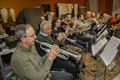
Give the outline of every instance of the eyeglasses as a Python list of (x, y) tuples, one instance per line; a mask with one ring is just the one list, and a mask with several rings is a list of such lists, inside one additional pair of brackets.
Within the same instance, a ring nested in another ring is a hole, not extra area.
[(32, 35), (26, 36), (24, 37), (32, 37), (36, 36), (34, 32)]
[(55, 22), (58, 23), (62, 23), (59, 21)]

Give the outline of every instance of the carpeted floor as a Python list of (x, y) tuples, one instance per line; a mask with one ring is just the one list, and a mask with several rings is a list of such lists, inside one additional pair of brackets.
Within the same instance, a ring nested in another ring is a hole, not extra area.
[[(78, 80), (113, 80), (119, 73), (120, 75), (120, 62), (119, 64), (120, 60), (120, 57), (119, 59), (120, 56), (115, 56), (117, 57), (114, 59), (114, 61), (116, 64), (116, 65), (113, 69), (112, 71), (108, 70), (107, 66), (106, 68), (103, 62), (99, 57), (95, 59), (92, 57), (91, 58), (91, 54), (87, 53), (86, 53), (81, 57), (83, 57), (83, 61), (86, 67), (85, 67), (79, 75), (80, 75), (80, 79)], [(105, 71), (106, 69), (106, 73)]]

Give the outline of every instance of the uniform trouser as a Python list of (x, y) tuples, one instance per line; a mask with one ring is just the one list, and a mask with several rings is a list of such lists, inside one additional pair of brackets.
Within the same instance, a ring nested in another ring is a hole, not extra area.
[(85, 42), (88, 42), (88, 52), (92, 52), (91, 47), (94, 42), (95, 44), (96, 37), (95, 36), (88, 33), (84, 33), (86, 34), (79, 36), (79, 39)]
[(51, 71), (52, 80), (74, 80), (72, 74), (66, 72), (60, 71)]
[(74, 77), (75, 78), (77, 74), (77, 70), (76, 65), (71, 62), (72, 61), (68, 61), (58, 58), (57, 57), (53, 64), (52, 69), (53, 70), (58, 71), (62, 71), (60, 70), (65, 71), (73, 75)]

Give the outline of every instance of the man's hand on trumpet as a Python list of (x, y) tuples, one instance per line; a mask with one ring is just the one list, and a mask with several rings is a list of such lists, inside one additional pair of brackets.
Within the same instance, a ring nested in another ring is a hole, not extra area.
[(59, 46), (55, 45), (51, 46), (53, 47), (48, 51), (48, 59), (53, 61), (58, 55), (60, 51), (60, 50)]
[(59, 33), (57, 37), (57, 40), (62, 41), (64, 39), (65, 39), (66, 36), (65, 33), (61, 32), (63, 33)]

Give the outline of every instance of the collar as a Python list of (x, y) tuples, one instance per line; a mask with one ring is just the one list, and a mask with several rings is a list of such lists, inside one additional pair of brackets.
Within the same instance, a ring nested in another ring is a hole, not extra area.
[(56, 32), (58, 28), (54, 27), (54, 30), (56, 30)]
[(17, 46), (17, 47), (21, 49), (23, 51), (30, 51), (32, 47), (32, 44), (30, 47), (26, 48), (21, 47), (19, 43)]
[(46, 37), (49, 35), (45, 33), (40, 31), (39, 34), (40, 34)]

